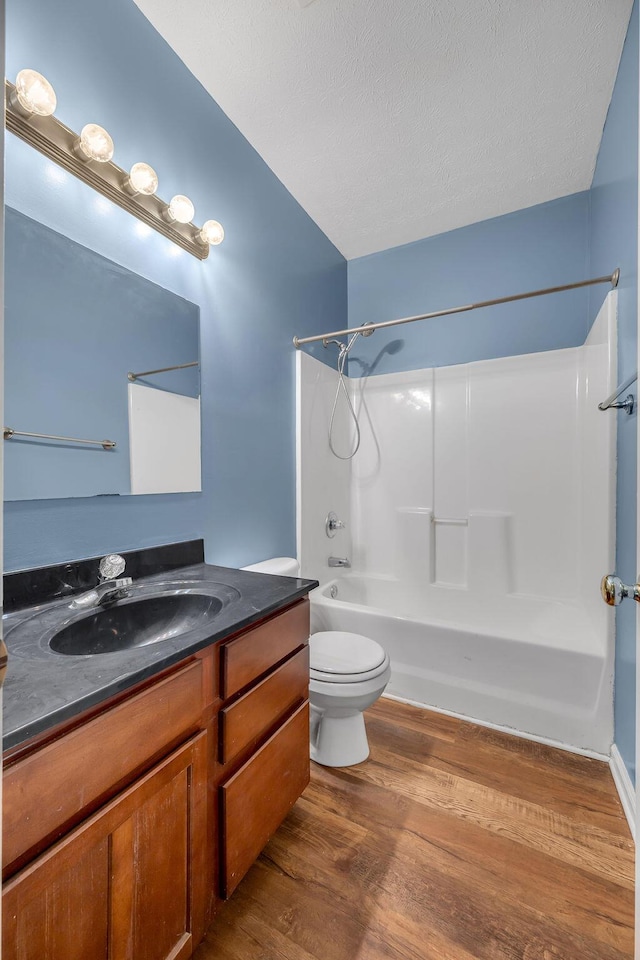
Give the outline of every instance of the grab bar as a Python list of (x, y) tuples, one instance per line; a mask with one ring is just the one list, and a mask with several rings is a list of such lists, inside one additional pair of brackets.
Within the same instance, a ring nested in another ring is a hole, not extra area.
[(88, 444), (101, 446), (106, 450), (110, 450), (116, 447), (116, 441), (108, 440), (98, 440), (84, 439), (62, 436), (20, 431), (15, 430), (9, 427), (4, 427), (3, 434), (5, 441), (15, 436), (58, 441), (72, 443)]
[(635, 406), (635, 398), (633, 394), (628, 394), (623, 401), (617, 401), (617, 399), (631, 384), (637, 381), (638, 376), (637, 372), (623, 382), (606, 400), (598, 404), (598, 409), (602, 411), (609, 409), (624, 409), (629, 415), (632, 414)]

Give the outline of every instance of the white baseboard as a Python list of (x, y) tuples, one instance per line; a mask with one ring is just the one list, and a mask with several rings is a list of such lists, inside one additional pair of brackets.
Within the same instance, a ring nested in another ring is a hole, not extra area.
[(610, 766), (614, 782), (634, 841), (636, 836), (636, 805), (635, 790), (632, 782), (619, 750), (615, 744), (612, 745), (610, 760)]

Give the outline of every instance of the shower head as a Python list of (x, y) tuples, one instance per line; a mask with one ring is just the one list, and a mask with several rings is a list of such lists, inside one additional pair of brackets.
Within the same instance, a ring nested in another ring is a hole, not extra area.
[[(355, 342), (359, 336), (367, 337), (372, 335), (375, 331), (374, 329), (364, 331), (356, 331), (351, 337), (347, 343), (345, 348), (342, 344), (341, 353), (344, 348), (344, 353), (348, 354), (352, 347)], [(368, 326), (372, 325), (372, 322), (368, 322), (367, 324), (363, 324), (363, 326)]]

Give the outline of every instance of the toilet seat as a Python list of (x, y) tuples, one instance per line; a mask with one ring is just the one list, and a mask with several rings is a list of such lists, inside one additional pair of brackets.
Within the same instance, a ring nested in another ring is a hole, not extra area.
[(310, 679), (332, 684), (353, 684), (362, 683), (369, 680), (374, 679), (382, 675), (389, 665), (390, 661), (388, 655), (381, 665), (373, 670), (360, 673), (346, 674), (332, 674), (310, 669)]
[(329, 683), (354, 683), (363, 682), (380, 676), (388, 667), (389, 657), (378, 643), (363, 635), (340, 631), (324, 631), (312, 635), (309, 642), (310, 650), (310, 675), (312, 679)]

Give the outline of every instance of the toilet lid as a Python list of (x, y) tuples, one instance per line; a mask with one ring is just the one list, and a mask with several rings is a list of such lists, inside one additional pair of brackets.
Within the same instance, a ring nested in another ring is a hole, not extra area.
[(353, 675), (368, 673), (381, 666), (385, 660), (385, 651), (378, 643), (367, 637), (353, 633), (337, 631), (327, 631), (314, 634), (309, 638), (311, 670), (326, 674)]

